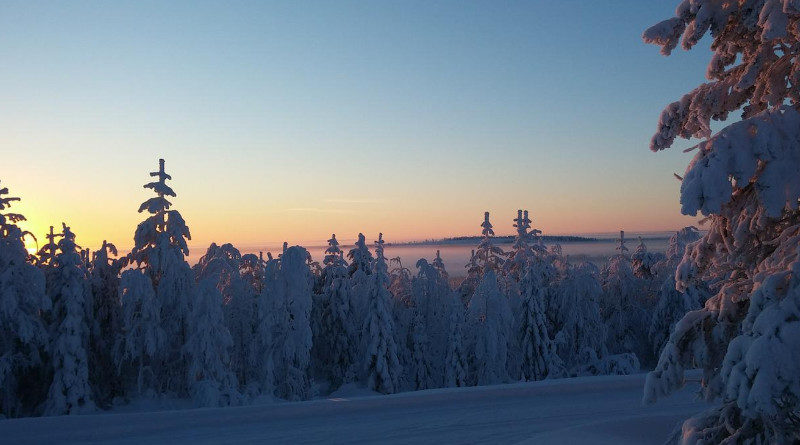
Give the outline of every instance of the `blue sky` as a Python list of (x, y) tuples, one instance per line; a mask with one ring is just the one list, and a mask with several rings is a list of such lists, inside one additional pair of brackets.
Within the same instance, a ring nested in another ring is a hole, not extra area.
[(139, 217), (135, 210), (147, 194), (140, 187), (160, 156), (165, 157), (179, 195), (175, 203), (192, 227), (196, 241), (317, 241), (334, 231), (346, 234), (382, 230), (395, 240), (477, 232), (483, 210), (492, 210), (501, 232), (508, 232), (517, 208), (530, 208), (538, 225), (549, 233), (677, 229), (693, 220), (679, 216), (677, 172), (682, 173), (692, 155), (681, 153), (688, 141), (657, 155), (646, 149), (662, 108), (702, 82), (709, 53), (707, 42), (690, 53), (677, 51), (668, 59), (640, 40), (643, 29), (673, 14), (675, 3), (657, 0), (565, 1), (551, 2), (328, 2), (3, 2), (0, 6), (0, 83), (0, 142), (8, 167), (0, 169), (0, 179), (25, 199), (24, 206), (36, 231), (67, 218), (90, 245), (110, 236), (127, 246)]

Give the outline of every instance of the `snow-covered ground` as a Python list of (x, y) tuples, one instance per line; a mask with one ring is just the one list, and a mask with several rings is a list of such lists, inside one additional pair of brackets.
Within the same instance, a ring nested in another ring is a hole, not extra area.
[(176, 444), (239, 443), (450, 443), (611, 444), (661, 444), (678, 422), (703, 409), (704, 404), (695, 400), (696, 384), (690, 384), (672, 397), (645, 408), (641, 403), (644, 374), (630, 376), (603, 376), (470, 388), (431, 390), (384, 396), (365, 395), (363, 390), (343, 391), (328, 399), (294, 403), (277, 403), (264, 405), (216, 409), (201, 409), (16, 419), (0, 421), (0, 442), (12, 444), (41, 443), (95, 443)]

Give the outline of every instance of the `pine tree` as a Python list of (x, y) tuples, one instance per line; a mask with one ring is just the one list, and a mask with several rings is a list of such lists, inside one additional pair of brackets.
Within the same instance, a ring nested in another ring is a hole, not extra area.
[(73, 414), (90, 411), (95, 408), (90, 387), (88, 362), (89, 336), (88, 315), (90, 311), (91, 294), (87, 273), (83, 265), (74, 234), (65, 223), (58, 245), (58, 253), (54, 259), (52, 280), (48, 284), (48, 290), (53, 302), (53, 328), (51, 354), (54, 374), (45, 406), (45, 412), (50, 415)]
[[(189, 252), (187, 242), (191, 237), (184, 220), (177, 210), (169, 210), (172, 204), (165, 197), (176, 197), (175, 192), (165, 183), (172, 177), (164, 170), (164, 159), (159, 159), (159, 171), (149, 173), (158, 179), (143, 186), (155, 192), (156, 196), (145, 201), (139, 208), (139, 213), (146, 211), (151, 215), (138, 225), (134, 238), (134, 245), (129, 258), (149, 277), (160, 307), (160, 322), (167, 341), (162, 365), (156, 368), (161, 375), (156, 376), (158, 381), (164, 384), (166, 389), (180, 394), (186, 392), (186, 361), (182, 351), (186, 340), (186, 322), (194, 283), (192, 271), (185, 259)], [(147, 300), (147, 295), (133, 297), (136, 301)]]
[(30, 415), (43, 397), (36, 389), (47, 385), (43, 381), (45, 372), (41, 354), (47, 345), (48, 335), (40, 314), (51, 309), (51, 302), (45, 292), (45, 278), (42, 272), (30, 263), (24, 244), (24, 237), (31, 234), (20, 229), (17, 223), (25, 220), (25, 216), (5, 211), (20, 198), (4, 196), (9, 194), (7, 187), (0, 187), (0, 413), (6, 416)]
[[(669, 54), (681, 37), (684, 49), (691, 49), (710, 29), (713, 55), (706, 74), (709, 80), (663, 110), (657, 132), (650, 143), (653, 151), (669, 148), (677, 136), (705, 138), (683, 177), (681, 188), (682, 213), (708, 216), (708, 232), (687, 250), (676, 272), (676, 288), (682, 292), (697, 279), (716, 283), (715, 293), (702, 308), (687, 313), (676, 325), (645, 388), (645, 400), (653, 401), (684, 385), (683, 369), (698, 365), (704, 369), (703, 391), (707, 399), (720, 398), (719, 405), (685, 422), (673, 439), (685, 443), (790, 443), (800, 441), (800, 362), (796, 359), (800, 352), (800, 263), (797, 250), (800, 243), (800, 174), (800, 113), (797, 108), (800, 100), (796, 63), (800, 49), (800, 5), (795, 1), (751, 1), (729, 2), (698, 0), (681, 2), (674, 17), (652, 27), (644, 32), (644, 41), (661, 45), (663, 54)], [(742, 107), (742, 119), (711, 136), (710, 119), (721, 120)]]
[(366, 384), (369, 389), (386, 394), (397, 392), (400, 388), (400, 376), (402, 372), (397, 354), (397, 350), (395, 342), (393, 321), (389, 307), (391, 296), (388, 290), (389, 281), (388, 268), (384, 254), (384, 243), (381, 232), (375, 244), (376, 258), (371, 276), (367, 315), (363, 327), (365, 346), (364, 364), (362, 368)]

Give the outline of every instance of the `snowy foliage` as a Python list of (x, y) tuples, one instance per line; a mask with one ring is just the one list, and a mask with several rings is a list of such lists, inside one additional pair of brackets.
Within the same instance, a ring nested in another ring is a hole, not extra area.
[(647, 338), (643, 333), (647, 332), (650, 325), (650, 307), (652, 302), (647, 300), (647, 291), (645, 281), (634, 274), (632, 263), (627, 256), (619, 254), (612, 257), (601, 273), (603, 293), (601, 304), (601, 312), (607, 328), (606, 344), (610, 353), (615, 354), (629, 352), (635, 353), (640, 362), (650, 362), (651, 348)]
[[(714, 292), (702, 308), (687, 313), (676, 325), (662, 351), (657, 369), (648, 376), (644, 400), (652, 402), (684, 385), (683, 370), (698, 365), (704, 369), (703, 391), (707, 399), (721, 399), (721, 405), (686, 421), (677, 439), (684, 443), (788, 443), (800, 441), (800, 371), (796, 357), (800, 354), (799, 336), (798, 247), (800, 240), (800, 174), (800, 114), (796, 109), (800, 98), (798, 60), (800, 33), (800, 5), (794, 0), (723, 2), (708, 0), (682, 1), (673, 17), (645, 31), (644, 41), (661, 45), (663, 54), (669, 54), (681, 36), (684, 49), (692, 48), (710, 29), (714, 54), (705, 73), (710, 80), (663, 110), (651, 150), (667, 149), (676, 138), (705, 137), (684, 176), (681, 188), (682, 212), (692, 215), (699, 213), (709, 216), (708, 233), (688, 247), (676, 273), (676, 289), (684, 292), (698, 280), (715, 283)], [(742, 119), (711, 136), (710, 119), (723, 120), (743, 106)]]
[(45, 326), (40, 317), (40, 313), (51, 310), (51, 303), (45, 292), (45, 277), (41, 271), (28, 262), (28, 254), (24, 245), (24, 233), (16, 224), (25, 220), (24, 216), (6, 211), (12, 203), (20, 198), (7, 197), (8, 189), (0, 186), (0, 413), (7, 416), (15, 416), (31, 414), (36, 407), (26, 399), (24, 392), (29, 395), (34, 392), (31, 388), (37, 385), (35, 378), (41, 371), (43, 349), (47, 346), (48, 336)]
[(387, 287), (389, 283), (388, 268), (384, 254), (384, 242), (381, 233), (375, 244), (376, 258), (374, 262), (374, 269), (371, 275), (371, 284), (368, 299), (367, 313), (362, 330), (364, 334), (364, 340), (367, 344), (365, 348), (364, 363), (362, 367), (363, 378), (369, 389), (386, 394), (398, 391), (400, 387), (400, 379), (401, 371), (395, 342), (393, 321), (389, 306), (391, 297)]
[(293, 246), (285, 250), (280, 259), (280, 272), (275, 286), (270, 289), (276, 291), (271, 297), (276, 300), (273, 306), (275, 325), (273, 325), (273, 359), (277, 396), (291, 400), (302, 400), (311, 396), (309, 373), (312, 342), (312, 334), (310, 326), (310, 315), (312, 300), (312, 276), (307, 265), (308, 253), (303, 247)]
[(83, 266), (75, 238), (69, 227), (63, 224), (63, 230), (58, 245), (58, 253), (53, 264), (54, 272), (51, 279), (47, 284), (47, 290), (53, 302), (53, 335), (50, 352), (53, 363), (54, 374), (45, 406), (45, 412), (51, 415), (80, 413), (93, 410), (95, 406), (89, 381), (88, 351), (89, 347), (89, 327), (87, 323), (87, 317), (91, 312), (90, 308), (91, 296), (87, 273)]
[(521, 298), (521, 306), (518, 316), (520, 320), (518, 330), (521, 360), (521, 377), (527, 380), (539, 380), (549, 377), (560, 377), (565, 373), (564, 366), (548, 333), (546, 315), (544, 309), (545, 290), (542, 278), (536, 268), (530, 267), (526, 272), (520, 284)]
[(334, 236), (330, 240), (322, 276), (324, 280), (321, 294), (315, 296), (315, 306), (313, 354), (318, 375), (328, 381), (332, 390), (352, 380), (357, 350), (355, 342), (357, 338), (356, 326), (353, 319), (353, 311), (350, 287), (347, 275), (347, 266)]
[(607, 329), (601, 317), (599, 303), (603, 291), (598, 278), (599, 273), (594, 265), (586, 263), (575, 265), (566, 264), (555, 282), (550, 296), (548, 315), (559, 356), (570, 374), (576, 374), (575, 369), (585, 364), (582, 360), (587, 357), (586, 350), (590, 350), (594, 356), (605, 356), (605, 344)]
[(232, 370), (230, 355), (234, 342), (226, 326), (222, 308), (224, 298), (217, 286), (222, 278), (214, 275), (221, 272), (214, 272), (199, 281), (197, 291), (197, 297), (192, 303), (192, 307), (188, 319), (188, 332), (185, 350), (189, 362), (187, 376), (188, 380), (187, 385), (196, 405), (209, 407), (230, 405), (238, 403), (238, 383)]
[(117, 334), (121, 328), (122, 307), (119, 295), (119, 276), (122, 265), (122, 261), (110, 257), (117, 255), (117, 250), (114, 245), (104, 240), (101, 248), (94, 253), (90, 266), (89, 276), (92, 300), (90, 350), (90, 377), (95, 390), (95, 402), (99, 405), (108, 405), (114, 397), (121, 395), (123, 391), (114, 368), (114, 351)]
[(492, 239), (495, 235), (492, 225), (489, 220), (489, 212), (484, 212), (484, 220), (481, 224), (483, 237), (481, 241), (478, 245), (475, 254), (475, 260), (480, 267), (485, 271), (490, 269), (497, 272), (501, 269), (504, 261), (503, 257), (504, 253), (502, 249), (494, 245)]
[(501, 292), (497, 281), (497, 277), (492, 269), (488, 269), (470, 301), (466, 316), (468, 329), (469, 341), (468, 357), (469, 363), (469, 382), (473, 385), (482, 385), (500, 383), (508, 381), (508, 374), (506, 365), (508, 346), (511, 339), (512, 317), (507, 298)]
[(157, 196), (149, 199), (140, 205), (139, 212), (147, 211), (151, 215), (138, 225), (134, 238), (134, 245), (129, 258), (148, 275), (160, 307), (160, 321), (167, 341), (163, 367), (159, 370), (163, 375), (158, 376), (159, 381), (166, 383), (168, 389), (177, 393), (185, 392), (186, 361), (182, 351), (186, 336), (186, 319), (194, 284), (193, 274), (185, 258), (188, 253), (187, 241), (190, 237), (189, 230), (179, 212), (169, 209), (172, 205), (165, 197), (176, 197), (175, 192), (165, 183), (172, 177), (164, 170), (164, 159), (159, 159), (159, 171), (149, 173), (153, 177), (158, 177), (157, 181), (143, 185), (155, 192)]

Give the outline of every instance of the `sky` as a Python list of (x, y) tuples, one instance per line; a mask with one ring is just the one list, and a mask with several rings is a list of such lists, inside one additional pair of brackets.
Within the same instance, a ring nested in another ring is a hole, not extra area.
[(380, 230), (389, 242), (479, 233), (484, 211), (490, 211), (497, 233), (510, 233), (517, 208), (530, 209), (535, 226), (550, 234), (680, 229), (698, 219), (680, 215), (678, 174), (684, 171), (693, 154), (680, 151), (694, 142), (681, 140), (671, 149), (654, 155), (647, 147), (662, 108), (704, 81), (708, 42), (689, 53), (679, 50), (668, 58), (640, 40), (643, 29), (673, 15), (676, 0), (560, 1), (387, 1), (65, 2), (3, 1), (0, 5), (0, 182), (23, 200), (15, 209), (28, 217), (27, 227), (41, 238), (49, 226), (68, 222), (83, 247), (96, 248), (105, 238), (123, 249), (132, 247), (135, 227), (144, 217), (136, 209), (151, 193), (142, 187), (162, 156), (178, 196), (171, 201), (192, 229), (192, 247), (203, 248), (211, 242), (232, 242), (240, 246), (276, 243), (320, 244), (334, 232), (345, 241), (363, 232), (372, 240)]

